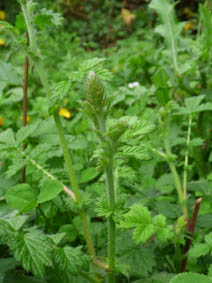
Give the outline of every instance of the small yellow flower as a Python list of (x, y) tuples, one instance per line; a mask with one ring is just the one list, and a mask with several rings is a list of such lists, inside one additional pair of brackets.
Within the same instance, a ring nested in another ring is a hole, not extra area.
[(6, 18), (6, 13), (4, 11), (0, 10), (0, 20), (5, 20)]
[[(29, 124), (31, 120), (30, 119), (30, 115), (29, 117), (27, 114), (26, 119), (27, 124)], [(23, 117), (21, 117), (21, 120), (23, 120)]]
[(2, 117), (0, 115), (0, 126), (3, 126), (4, 122)]
[(1, 38), (0, 39), (0, 46), (1, 46), (5, 45), (5, 41)]
[(187, 30), (191, 30), (193, 27), (192, 23), (190, 22), (189, 22), (185, 24), (184, 28), (187, 32)]
[(26, 120), (26, 121), (29, 125), (30, 121), (30, 116), (27, 115)]
[(65, 99), (64, 102), (66, 104), (68, 104), (69, 100), (67, 99)]
[(59, 115), (64, 117), (68, 119), (71, 118), (71, 114), (72, 115), (70, 111), (69, 111), (65, 108), (61, 108), (59, 112)]

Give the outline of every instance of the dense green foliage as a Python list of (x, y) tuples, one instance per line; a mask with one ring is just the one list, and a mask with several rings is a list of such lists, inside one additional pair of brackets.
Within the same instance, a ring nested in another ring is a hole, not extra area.
[[(139, 9), (135, 0), (131, 5), (117, 1), (106, 1), (100, 5), (93, 1), (87, 5), (82, 1), (45, 1), (38, 3), (31, 1), (19, 0), (15, 11), (5, 19), (6, 13), (0, 11), (0, 161), (0, 282), (39, 282), (43, 283), (76, 282), (145, 282), (149, 283), (212, 282), (212, 235), (211, 231), (212, 203), (211, 191), (212, 181), (212, 145), (211, 138), (212, 82), (211, 75), (212, 17), (210, 1), (202, 2), (192, 11), (185, 7), (182, 14), (176, 12), (176, 7), (171, 0), (153, 0)], [(29, 58), (27, 109), (27, 125), (23, 125), (23, 84), (25, 55)], [(79, 16), (69, 23), (68, 16), (73, 14)], [(87, 26), (85, 18), (95, 19)], [(187, 22), (181, 20), (186, 17)]]

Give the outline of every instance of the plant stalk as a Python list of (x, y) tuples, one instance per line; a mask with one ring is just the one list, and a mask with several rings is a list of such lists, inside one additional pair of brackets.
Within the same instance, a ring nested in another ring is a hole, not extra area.
[[(25, 127), (27, 123), (27, 100), (28, 82), (29, 64), (29, 59), (27, 55), (25, 55), (24, 70), (24, 78), (23, 95), (23, 127)], [(22, 170), (22, 178), (21, 176), (22, 183), (25, 183), (26, 171), (26, 167), (23, 167)], [(26, 34), (27, 45), (29, 45), (29, 36), (27, 31)], [(26, 149), (27, 145), (28, 144), (24, 144), (23, 147), (23, 152)]]
[(165, 123), (165, 138), (164, 140), (166, 153), (168, 158), (167, 161), (169, 165), (175, 184), (181, 206), (182, 211), (185, 217), (186, 221), (188, 220), (188, 216), (186, 204), (186, 198), (184, 197), (178, 172), (177, 171), (176, 167), (173, 161), (168, 157), (172, 155), (172, 154), (169, 142), (169, 123), (170, 125), (169, 117), (167, 117)]
[(184, 199), (186, 199), (187, 195), (187, 175), (188, 167), (187, 169), (188, 165), (188, 159), (189, 149), (188, 149), (190, 142), (191, 132), (192, 118), (192, 114), (190, 114), (189, 119), (188, 129), (187, 134), (186, 149), (184, 165), (184, 170), (183, 187), (183, 191)]
[[(107, 283), (111, 283), (115, 282), (115, 275), (114, 271), (115, 267), (115, 260), (116, 230), (116, 224), (113, 218), (114, 214), (112, 212), (112, 214), (108, 219), (108, 258), (109, 270), (107, 274)], [(114, 188), (113, 163), (111, 159), (110, 165), (109, 163), (105, 169), (106, 178), (107, 196), (108, 205), (110, 210), (114, 212), (115, 210), (115, 190)]]
[(198, 198), (196, 201), (194, 210), (192, 218), (189, 224), (188, 231), (190, 235), (189, 236), (191, 237), (187, 238), (187, 239), (184, 250), (184, 257), (181, 263), (180, 273), (181, 272), (185, 272), (187, 263), (187, 254), (190, 248), (190, 246), (192, 242), (192, 238), (194, 231), (197, 218), (197, 217), (199, 210), (200, 205), (202, 200), (202, 198)]

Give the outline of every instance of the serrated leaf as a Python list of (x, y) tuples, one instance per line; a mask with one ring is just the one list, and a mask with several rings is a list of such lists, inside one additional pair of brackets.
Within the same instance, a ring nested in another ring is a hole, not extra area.
[(64, 231), (63, 233), (59, 233), (51, 235), (47, 235), (50, 239), (55, 245), (59, 245), (59, 244), (65, 236), (66, 234)]
[(0, 61), (0, 81), (5, 82), (9, 84), (11, 84), (16, 85), (20, 83), (20, 80), (16, 72), (12, 66), (12, 65), (1, 60)]
[(59, 266), (62, 270), (68, 270), (71, 274), (76, 275), (84, 269), (84, 270), (88, 270), (90, 259), (90, 257), (86, 255), (84, 255), (80, 249), (80, 247), (74, 248), (73, 248), (69, 246), (65, 246), (64, 248), (59, 248), (56, 250), (55, 259), (55, 260)]
[(190, 145), (193, 146), (201, 146), (203, 144), (204, 140), (202, 138), (198, 137), (199, 138), (195, 138), (190, 141)]
[(141, 242), (146, 242), (148, 238), (150, 238), (154, 232), (154, 227), (152, 223), (151, 214), (145, 206), (140, 205), (134, 204), (136, 205), (133, 205), (128, 213), (124, 215), (124, 220), (120, 222), (120, 227), (123, 228), (136, 228), (134, 232), (133, 233), (133, 238), (136, 242), (137, 244)]
[(17, 215), (19, 216), (15, 216), (11, 217), (7, 220), (10, 224), (14, 230), (14, 231), (18, 231), (25, 223), (29, 217), (28, 215)]
[(189, 272), (185, 272), (187, 273), (182, 273), (175, 276), (170, 282), (171, 283), (203, 283), (212, 283), (212, 279), (209, 277), (205, 275)]
[(45, 273), (45, 267), (52, 266), (52, 247), (45, 234), (38, 231), (36, 232), (32, 232), (24, 234), (19, 234), (15, 239), (13, 244), (11, 248), (14, 252), (14, 256), (16, 260), (20, 262), (26, 271), (30, 271), (34, 273), (38, 277), (43, 277)]
[(208, 244), (204, 243), (199, 243), (201, 244), (195, 244), (191, 249), (190, 247), (189, 253), (189, 257), (193, 258), (197, 258), (204, 255), (208, 254), (210, 252), (211, 248)]
[(79, 70), (79, 71), (71, 73), (69, 76), (69, 79), (77, 81), (80, 81), (88, 75), (89, 71), (94, 71), (98, 76), (100, 79), (105, 81), (113, 79), (112, 78), (112, 73), (103, 67), (103, 62), (106, 60), (103, 58), (99, 58), (95, 57), (91, 59), (89, 59), (87, 60), (80, 65)]
[(5, 195), (6, 201), (11, 208), (20, 210), (21, 212), (25, 212), (30, 210), (36, 206), (36, 202), (35, 193), (33, 189), (27, 184), (20, 184), (10, 188)]
[(17, 133), (16, 136), (17, 145), (21, 145), (19, 144), (23, 142), (31, 135), (34, 134), (34, 133), (38, 127), (39, 127), (41, 122), (39, 121), (37, 122), (26, 126), (21, 128)]
[(9, 178), (13, 176), (20, 170), (25, 166), (27, 161), (21, 156), (20, 157), (17, 153), (17, 156), (12, 159), (12, 163), (8, 168), (6, 172), (7, 177)]
[(40, 13), (36, 14), (34, 18), (35, 25), (36, 25), (42, 28), (48, 26), (54, 26), (58, 27), (61, 26), (64, 20), (62, 16), (58, 13), (53, 12), (52, 10), (48, 10), (45, 8), (44, 8), (40, 10)]
[(127, 146), (122, 146), (120, 149), (120, 151), (124, 154), (122, 155), (129, 156), (127, 157), (133, 156), (138, 159), (143, 160), (149, 160), (150, 158), (150, 156), (147, 150), (148, 149), (143, 148), (140, 146), (129, 146), (125, 145)]
[(137, 226), (133, 233), (133, 238), (136, 243), (136, 244), (143, 243), (144, 243), (153, 235), (154, 231), (154, 225), (150, 223), (148, 224), (147, 223), (138, 225)]
[(18, 36), (19, 32), (18, 29), (17, 29), (9, 23), (5, 21), (0, 21), (0, 25), (2, 29), (6, 29), (5, 30), (10, 32), (16, 36)]
[(0, 144), (2, 144), (6, 145), (6, 148), (16, 148), (16, 142), (14, 137), (14, 133), (13, 133), (12, 129), (7, 129), (7, 130), (2, 132), (0, 135)]
[(36, 201), (40, 204), (51, 200), (55, 198), (63, 189), (62, 185), (50, 179), (48, 179), (42, 184), (41, 188), (40, 193), (38, 197), (38, 201)]

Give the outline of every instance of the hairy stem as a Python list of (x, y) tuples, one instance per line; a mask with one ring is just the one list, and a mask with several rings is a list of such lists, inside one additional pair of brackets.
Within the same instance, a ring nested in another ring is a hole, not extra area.
[[(78, 185), (75, 174), (73, 168), (70, 156), (66, 142), (64, 134), (59, 115), (57, 112), (54, 112), (54, 117), (58, 133), (63, 151), (64, 157), (68, 170), (69, 176), (72, 186), (74, 193), (76, 197), (76, 201), (79, 203), (82, 201)], [(81, 218), (82, 224), (84, 229), (85, 239), (88, 247), (89, 253), (93, 256), (95, 256), (95, 252), (93, 246), (91, 236), (89, 230), (88, 223), (86, 218), (86, 214), (84, 208), (81, 208), (79, 213)]]
[(186, 148), (185, 159), (184, 164), (183, 185), (183, 191), (184, 199), (186, 199), (187, 195), (187, 179), (188, 161), (189, 147), (188, 149), (190, 142), (191, 132), (192, 118), (192, 114), (190, 114), (189, 119), (187, 135)]
[[(115, 251), (116, 231), (116, 224), (113, 218), (113, 213), (108, 219), (108, 255), (109, 271), (107, 274), (107, 283), (111, 283), (115, 282), (115, 275), (114, 271), (115, 267)], [(114, 212), (115, 208), (115, 197), (114, 178), (113, 173), (114, 171), (113, 166), (113, 162), (111, 159), (110, 165), (109, 163), (105, 169), (106, 178), (107, 194), (108, 205), (110, 210)]]

